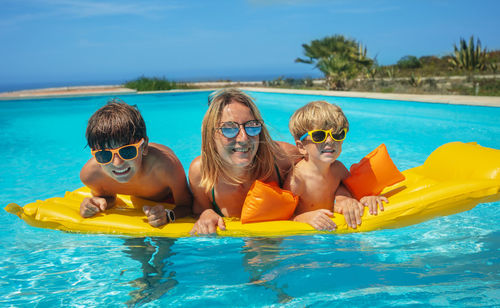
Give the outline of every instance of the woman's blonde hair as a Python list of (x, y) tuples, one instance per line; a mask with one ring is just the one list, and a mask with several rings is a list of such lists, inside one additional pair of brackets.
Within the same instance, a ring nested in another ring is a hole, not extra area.
[(256, 179), (267, 178), (273, 174), (276, 157), (281, 154), (277, 145), (273, 142), (257, 107), (250, 96), (237, 89), (228, 88), (219, 90), (209, 96), (209, 107), (203, 119), (202, 124), (201, 173), (202, 176), (200, 185), (208, 192), (215, 184), (218, 178), (222, 177), (230, 183), (241, 184), (246, 180), (231, 172), (232, 166), (223, 160), (216, 149), (214, 137), (221, 119), (223, 110), (225, 106), (233, 102), (238, 102), (243, 104), (249, 108), (253, 116), (262, 123), (262, 130), (259, 136), (259, 144), (257, 152), (253, 161), (248, 168), (248, 174), (254, 175)]
[(349, 124), (347, 119), (342, 110), (339, 106), (323, 101), (313, 101), (300, 108), (294, 112), (289, 121), (289, 129), (295, 140), (299, 140), (303, 135), (312, 130), (319, 129), (339, 131), (343, 128), (349, 129)]

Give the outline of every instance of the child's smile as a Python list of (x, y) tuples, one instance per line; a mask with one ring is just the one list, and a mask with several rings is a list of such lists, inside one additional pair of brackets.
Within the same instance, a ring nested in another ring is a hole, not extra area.
[(131, 169), (132, 168), (128, 167), (123, 169), (118, 170), (114, 170), (112, 171), (115, 175), (119, 176), (123, 176), (127, 174)]
[(333, 163), (340, 155), (341, 151), (342, 141), (338, 142), (338, 141), (329, 140), (323, 143), (315, 143), (317, 144), (311, 142), (306, 148), (307, 151), (310, 157), (322, 161), (326, 163)]
[(320, 151), (322, 152), (320, 153), (334, 153), (336, 152), (335, 145), (333, 144), (329, 144), (325, 143), (323, 147)]
[(114, 162), (107, 165), (103, 166), (104, 169), (107, 174), (118, 182), (123, 183), (129, 182), (135, 173), (136, 169), (136, 162), (137, 158), (129, 161), (121, 161), (121, 163), (117, 164)]

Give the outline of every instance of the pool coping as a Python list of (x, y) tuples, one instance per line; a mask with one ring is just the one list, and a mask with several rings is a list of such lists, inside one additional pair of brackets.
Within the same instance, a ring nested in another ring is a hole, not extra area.
[(242, 89), (250, 91), (263, 92), (299, 94), (316, 95), (343, 97), (364, 98), (375, 99), (392, 100), (431, 103), (436, 103), (462, 105), (482, 106), (495, 107), (500, 107), (500, 97), (486, 96), (475, 96), (453, 95), (442, 95), (420, 94), (400, 94), (388, 93), (366, 92), (335, 91), (319, 90), (307, 90), (285, 89), (255, 88), (253, 87), (245, 87), (240, 89)]
[[(307, 90), (257, 87), (240, 85), (237, 88), (248, 91), (274, 93), (318, 95), (337, 97), (351, 97), (375, 99), (392, 100), (407, 101), (429, 103), (436, 103), (479, 106), (500, 107), (500, 97), (494, 96), (475, 96), (453, 95), (415, 94), (406, 94), (363, 92), (337, 91), (319, 90)], [(52, 98), (91, 96), (139, 95), (144, 94), (190, 92), (211, 91), (219, 89), (221, 87), (215, 87), (195, 89), (138, 92), (135, 90), (116, 85), (117, 86), (98, 86), (68, 87), (18, 91), (14, 92), (0, 93), (0, 101), (11, 100), (41, 99)]]

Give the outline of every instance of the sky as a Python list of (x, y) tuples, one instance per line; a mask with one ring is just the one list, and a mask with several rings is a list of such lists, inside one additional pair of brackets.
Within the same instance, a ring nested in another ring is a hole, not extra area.
[(481, 40), (482, 46), (492, 50), (500, 49), (500, 1), (426, 0), (192, 0), (0, 0), (0, 90), (53, 86), (116, 84), (143, 76), (160, 77), (178, 81), (233, 80), (270, 80), (279, 76), (292, 77), (321, 77), (320, 72), (311, 65), (295, 63), (295, 58), (303, 56), (302, 44), (333, 35), (340, 34), (357, 41), (367, 47), (368, 55), (383, 65), (394, 64), (405, 55), (423, 56), (428, 55), (442, 56), (452, 52), (454, 44), (473, 35)]

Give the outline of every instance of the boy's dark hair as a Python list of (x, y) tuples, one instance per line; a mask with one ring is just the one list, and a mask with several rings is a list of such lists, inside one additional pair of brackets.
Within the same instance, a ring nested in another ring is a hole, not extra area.
[(132, 106), (125, 103), (119, 99), (113, 99), (94, 113), (89, 120), (86, 131), (86, 137), (88, 145), (92, 150), (111, 148), (112, 146), (125, 145), (135, 142), (147, 137), (145, 122), (136, 106)]

